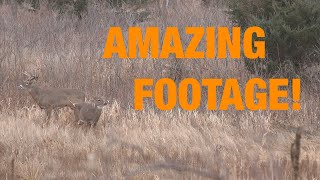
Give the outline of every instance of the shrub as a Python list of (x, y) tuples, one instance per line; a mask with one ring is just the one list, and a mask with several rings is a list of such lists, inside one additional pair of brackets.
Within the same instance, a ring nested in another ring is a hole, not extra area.
[(82, 18), (82, 14), (86, 12), (87, 12), (87, 0), (76, 0), (78, 1), (74, 1), (74, 14), (80, 19)]
[(300, 70), (302, 66), (312, 63), (319, 62), (319, 59), (310, 54), (320, 38), (320, 3), (316, 0), (252, 0), (230, 0), (230, 13), (233, 21), (244, 28), (251, 26), (260, 26), (265, 30), (266, 36), (265, 38), (266, 44), (267, 59), (263, 60), (258, 60), (252, 61), (246, 60), (246, 66), (249, 71), (261, 74), (273, 74), (280, 69), (279, 68), (291, 63), (293, 70)]
[(117, 8), (122, 6), (123, 4), (124, 3), (134, 5), (139, 4), (143, 4), (151, 1), (153, 0), (105, 0), (111, 7), (115, 7)]
[(86, 14), (87, 8), (87, 0), (75, 0), (77, 1), (71, 0), (48, 0), (49, 4), (49, 7), (56, 10), (61, 14), (63, 14), (67, 13), (76, 15), (80, 20), (85, 12)]

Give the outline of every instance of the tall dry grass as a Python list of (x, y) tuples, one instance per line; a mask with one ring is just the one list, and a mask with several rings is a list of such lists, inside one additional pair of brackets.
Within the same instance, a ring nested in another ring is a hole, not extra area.
[[(177, 108), (171, 111), (159, 112), (150, 100), (145, 111), (140, 112), (132, 110), (133, 98), (133, 79), (144, 77), (157, 79), (162, 77), (181, 78), (187, 77), (202, 78), (237, 78), (242, 83), (254, 76), (247, 73), (243, 66), (243, 60), (199, 60), (189, 59), (178, 61), (173, 58), (169, 60), (140, 59), (130, 60), (120, 60), (116, 58), (109, 60), (101, 59), (108, 28), (112, 26), (120, 26), (125, 30), (136, 23), (135, 17), (129, 12), (120, 13), (97, 4), (90, 4), (87, 17), (80, 21), (68, 16), (59, 15), (43, 6), (40, 11), (35, 13), (18, 8), (17, 17), (12, 14), (10, 5), (0, 7), (0, 167), (0, 179), (8, 179), (12, 176), (23, 179), (119, 179), (123, 178), (138, 179), (287, 179), (293, 178), (292, 165), (290, 159), (290, 147), (295, 137), (296, 127), (303, 126), (300, 157), (300, 176), (304, 179), (319, 178), (319, 151), (320, 147), (318, 95), (313, 92), (308, 85), (303, 82), (301, 111), (272, 112), (268, 111), (210, 111), (201, 110), (189, 112)], [(70, 111), (64, 110), (46, 126), (42, 128), (44, 115), (27, 93), (17, 88), (18, 83), (24, 79), (21, 72), (26, 71), (39, 75), (39, 86), (50, 87), (70, 87), (84, 90), (89, 98), (100, 94), (112, 102), (104, 111), (96, 129), (90, 130), (72, 124), (73, 117)], [(162, 30), (167, 26), (178, 26), (182, 28), (186, 26), (232, 26), (223, 7), (202, 8), (197, 4), (191, 5), (189, 1), (178, 1), (176, 5), (169, 8), (156, 5), (148, 7), (153, 10), (150, 20), (134, 25), (145, 26), (159, 26)], [(189, 37), (181, 33), (184, 44), (188, 42)]]
[[(104, 6), (96, 4), (90, 4), (88, 14), (82, 21), (67, 16), (59, 15), (44, 6), (38, 13), (32, 13), (20, 8), (15, 19), (9, 6), (1, 6), (1, 36), (0, 40), (1, 52), (0, 80), (1, 88), (4, 93), (0, 98), (12, 108), (25, 103), (25, 94), (17, 89), (16, 85), (25, 78), (20, 72), (27, 71), (38, 75), (41, 86), (69, 87), (83, 89), (88, 96), (102, 95), (113, 100), (117, 100), (124, 106), (133, 105), (133, 79), (147, 77), (157, 79), (163, 77), (173, 76), (201, 78), (206, 77), (242, 77), (247, 75), (241, 71), (243, 65), (241, 61), (232, 62), (212, 60), (182, 60), (184, 61), (145, 59), (123, 60), (116, 59), (101, 59), (107, 35), (108, 27), (113, 26), (121, 26), (125, 34), (129, 26), (138, 25), (142, 27), (151, 26), (158, 26), (161, 30), (161, 38), (164, 34), (165, 26), (176, 26), (180, 27), (191, 26), (231, 26), (222, 8), (210, 9), (203, 12), (195, 7), (191, 10), (187, 8), (175, 9), (167, 9), (160, 6), (160, 10), (156, 10), (158, 6), (150, 7), (153, 12), (151, 21), (135, 24), (136, 20), (132, 12), (125, 12), (119, 13), (118, 11), (104, 8)], [(191, 37), (180, 33), (185, 47)], [(204, 49), (204, 41), (200, 47)], [(187, 7), (185, 4), (180, 6)]]

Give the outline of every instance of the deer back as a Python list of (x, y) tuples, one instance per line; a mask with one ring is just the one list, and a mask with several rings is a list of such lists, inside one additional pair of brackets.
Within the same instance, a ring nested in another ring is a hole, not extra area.
[(73, 100), (75, 102), (84, 102), (85, 100), (85, 94), (82, 92), (78, 90), (74, 89), (70, 89), (50, 88), (41, 88), (37, 86), (33, 86), (29, 91), (30, 94), (40, 107), (44, 108), (49, 107), (55, 108), (60, 107), (73, 107), (72, 103), (70, 103), (69, 99)]

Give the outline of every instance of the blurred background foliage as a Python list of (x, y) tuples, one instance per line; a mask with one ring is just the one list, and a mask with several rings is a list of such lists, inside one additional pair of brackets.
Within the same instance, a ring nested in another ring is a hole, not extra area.
[[(266, 36), (265, 38), (267, 55), (266, 59), (252, 60), (245, 60), (247, 70), (258, 75), (267, 76), (271, 76), (277, 74), (283, 74), (287, 76), (295, 76), (301, 73), (303, 69), (319, 63), (320, 57), (320, 5), (319, 0), (231, 0), (223, 1), (223, 6), (220, 0), (199, 0), (204, 7), (214, 6), (219, 7), (224, 6), (235, 26), (240, 26), (244, 29), (250, 26), (260, 26), (265, 30)], [(120, 13), (125, 13), (130, 12), (130, 16), (134, 16), (137, 21), (142, 22), (147, 19), (151, 12), (144, 10), (141, 11), (141, 7), (150, 3), (160, 3), (160, 0), (98, 0), (94, 1), (82, 0), (47, 0), (47, 6), (61, 14), (68, 14), (76, 16), (80, 21), (87, 12), (88, 3), (93, 3), (98, 1), (108, 7), (114, 8)], [(35, 11), (40, 8), (40, 0), (0, 0), (0, 3), (15, 3), (21, 6), (28, 4), (30, 10)], [(164, 4), (168, 6), (171, 2), (177, 0), (162, 0)]]
[(299, 74), (303, 68), (319, 63), (320, 59), (319, 47), (320, 33), (320, 4), (318, 0), (235, 0), (230, 0), (229, 6), (230, 8), (229, 12), (234, 23), (244, 28), (251, 26), (257, 26), (262, 27), (265, 31), (266, 35), (265, 39), (266, 43), (267, 58), (265, 60), (245, 61), (247, 69), (252, 72), (269, 76), (276, 73), (293, 74)]

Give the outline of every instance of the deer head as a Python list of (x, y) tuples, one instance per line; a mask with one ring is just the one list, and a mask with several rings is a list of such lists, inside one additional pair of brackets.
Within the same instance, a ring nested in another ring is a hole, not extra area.
[(31, 75), (26, 72), (22, 73), (28, 77), (28, 78), (22, 82), (19, 86), (21, 89), (30, 89), (33, 83), (37, 81), (38, 80), (38, 76)]

